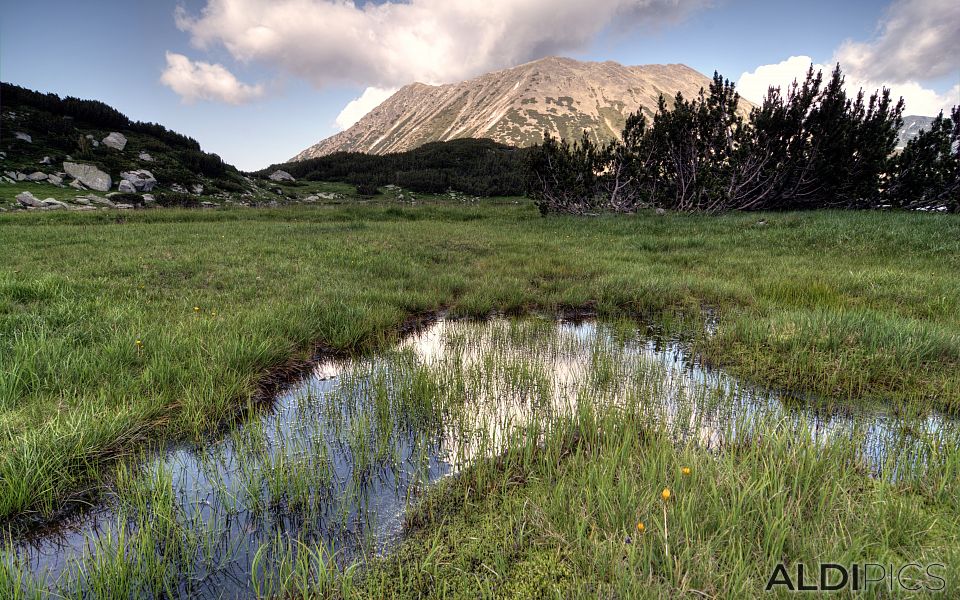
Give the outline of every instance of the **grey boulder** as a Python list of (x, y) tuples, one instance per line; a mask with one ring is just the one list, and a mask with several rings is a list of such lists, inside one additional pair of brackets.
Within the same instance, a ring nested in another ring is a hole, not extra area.
[(52, 198), (48, 198), (42, 201), (44, 205), (47, 209), (69, 209), (71, 206), (61, 201), (56, 200)]
[(121, 179), (130, 183), (136, 191), (151, 192), (157, 183), (156, 179), (150, 171), (143, 169), (134, 171), (121, 173)]
[(112, 184), (112, 180), (109, 174), (105, 173), (94, 166), (90, 165), (68, 162), (64, 162), (63, 166), (66, 173), (87, 187), (99, 191), (110, 191)]
[(138, 156), (139, 159), (146, 162), (151, 162), (154, 160), (152, 156), (149, 153), (145, 152), (140, 152)]
[(103, 144), (117, 150), (123, 150), (127, 143), (127, 138), (123, 135), (117, 132), (110, 132), (102, 141)]
[(94, 194), (88, 194), (82, 197), (78, 197), (77, 201), (79, 201), (79, 198), (84, 198), (93, 203), (109, 207), (115, 207), (115, 204), (110, 200), (106, 198), (101, 197)]
[(44, 208), (45, 206), (44, 202), (34, 197), (31, 192), (22, 192), (16, 196), (16, 199), (19, 204), (25, 207)]
[(15, 132), (14, 136), (15, 134), (16, 139), (24, 141), (30, 143), (32, 143), (32, 138), (30, 135), (23, 132)]
[(52, 175), (48, 175), (47, 180), (50, 183), (56, 185), (61, 185), (62, 181), (62, 179), (60, 176), (51, 174)]
[(122, 193), (136, 193), (136, 189), (134, 185), (129, 181), (124, 179), (120, 181), (118, 187), (118, 191)]
[(48, 174), (38, 171), (28, 175), (27, 178), (30, 181), (36, 182), (43, 181), (48, 179)]
[(285, 171), (281, 170), (277, 170), (269, 175), (269, 179), (273, 181), (295, 181), (295, 179), (292, 175)]

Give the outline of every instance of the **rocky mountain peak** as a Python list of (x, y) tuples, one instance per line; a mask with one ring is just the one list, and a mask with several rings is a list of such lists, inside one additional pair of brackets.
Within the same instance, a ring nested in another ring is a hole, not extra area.
[(301, 152), (292, 160), (301, 160), (342, 151), (353, 151), (380, 154), (409, 150), (429, 142), (466, 138), (488, 138), (512, 146), (527, 146), (542, 142), (544, 130), (557, 137), (576, 140), (585, 130), (599, 142), (618, 137), (628, 115), (641, 108), (651, 116), (661, 94), (671, 99), (679, 91), (691, 97), (710, 84), (710, 78), (683, 64), (625, 66), (615, 62), (585, 62), (563, 57), (551, 56), (520, 65), (484, 74), (463, 82), (439, 85), (413, 83), (403, 87), (351, 127)]

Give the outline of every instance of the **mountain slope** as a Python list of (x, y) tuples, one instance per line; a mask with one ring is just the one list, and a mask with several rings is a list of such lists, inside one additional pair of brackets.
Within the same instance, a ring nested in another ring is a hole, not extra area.
[(642, 107), (649, 115), (656, 108), (659, 94), (671, 98), (679, 91), (689, 98), (710, 85), (709, 78), (683, 64), (626, 66), (613, 62), (582, 62), (567, 58), (549, 57), (512, 68), (486, 74), (464, 82), (435, 86), (418, 83), (405, 86), (351, 127), (305, 150), (291, 160), (297, 161), (343, 151), (383, 154), (408, 150), (429, 142), (471, 137), (492, 139), (511, 146), (527, 146), (542, 142), (544, 129), (555, 136), (568, 139), (579, 138), (586, 129), (598, 140), (609, 140), (619, 136), (627, 116)]
[(919, 134), (921, 130), (929, 130), (931, 124), (934, 120), (934, 117), (921, 116), (915, 115), (903, 116), (903, 125), (898, 134), (897, 149), (901, 150), (906, 147), (907, 142), (908, 142)]

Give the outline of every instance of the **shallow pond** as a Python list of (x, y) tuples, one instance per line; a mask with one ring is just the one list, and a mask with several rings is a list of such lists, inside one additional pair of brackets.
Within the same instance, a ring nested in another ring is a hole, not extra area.
[(919, 464), (956, 426), (935, 413), (905, 422), (883, 411), (812, 409), (809, 402), (788, 401), (777, 393), (745, 385), (721, 371), (706, 369), (686, 353), (682, 342), (649, 340), (628, 323), (567, 322), (533, 318), (520, 320), (494, 319), (485, 322), (440, 320), (378, 356), (318, 364), (310, 375), (277, 398), (271, 409), (206, 445), (173, 448), (122, 471), (100, 506), (61, 526), (10, 544), (3, 558), (25, 577), (25, 585), (75, 596), (78, 590), (95, 597), (98, 589), (125, 589), (132, 597), (254, 598), (284, 566), (277, 564), (306, 548), (319, 548), (342, 565), (388, 551), (402, 536), (404, 511), (428, 486), (481, 458), (498, 454), (506, 445), (590, 406), (630, 407), (679, 441), (714, 449), (739, 438), (750, 439), (759, 423), (776, 422), (818, 439), (849, 438), (861, 449), (862, 467), (876, 474)]

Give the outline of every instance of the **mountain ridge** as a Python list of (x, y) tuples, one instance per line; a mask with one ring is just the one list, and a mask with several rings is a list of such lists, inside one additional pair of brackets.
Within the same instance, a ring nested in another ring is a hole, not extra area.
[(567, 58), (551, 56), (455, 83), (436, 85), (415, 82), (403, 87), (349, 128), (317, 143), (296, 155), (291, 162), (344, 151), (384, 154), (409, 150), (426, 143), (467, 137), (486, 138), (512, 146), (528, 146), (542, 142), (544, 130), (564, 139), (579, 138), (583, 131), (589, 132), (596, 141), (608, 141), (618, 137), (628, 115), (641, 108), (651, 116), (661, 94), (670, 100), (679, 92), (690, 98), (709, 86), (710, 78), (683, 64), (625, 66), (613, 61), (585, 62)]

